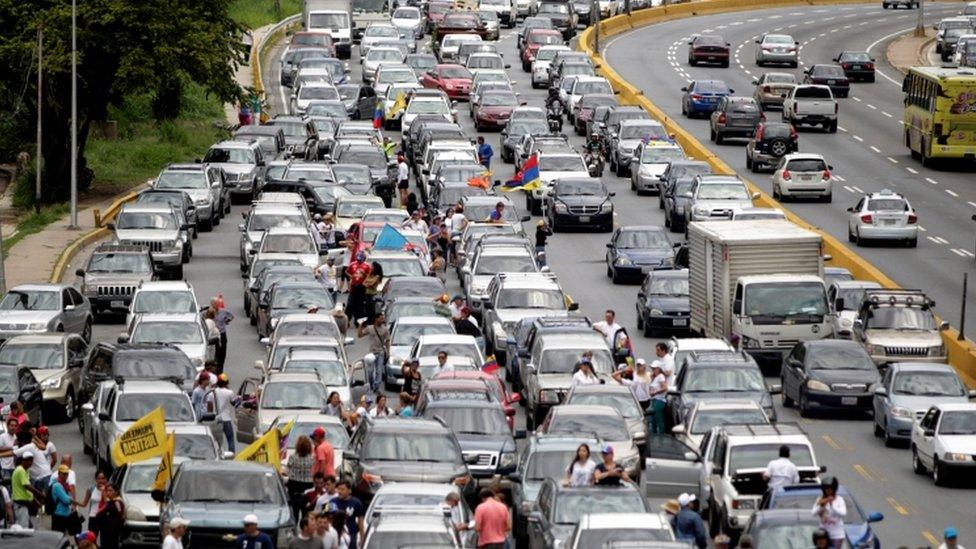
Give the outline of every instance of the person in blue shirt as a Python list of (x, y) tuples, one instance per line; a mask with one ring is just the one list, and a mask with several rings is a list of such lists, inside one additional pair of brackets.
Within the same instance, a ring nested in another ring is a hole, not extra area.
[(244, 529), (244, 533), (238, 536), (235, 545), (235, 549), (276, 549), (272, 539), (268, 534), (261, 532), (258, 528), (258, 519), (256, 515), (252, 514), (248, 514), (243, 518)]
[(679, 541), (685, 541), (693, 543), (699, 549), (706, 549), (708, 544), (708, 538), (702, 518), (697, 509), (697, 498), (692, 494), (683, 493), (679, 496), (678, 501), (680, 509), (674, 520), (675, 537)]
[(352, 495), (351, 485), (348, 481), (344, 480), (336, 484), (338, 494), (337, 498), (333, 499), (333, 503), (336, 507), (337, 513), (346, 515), (346, 529), (350, 538), (348, 549), (357, 549), (362, 541), (363, 534), (365, 533), (364, 522), (365, 508), (360, 500)]
[(477, 151), (479, 163), (484, 166), (486, 170), (490, 170), (490, 163), (494, 153), (492, 147), (486, 143), (483, 136), (479, 136), (477, 139), (478, 146)]
[(58, 469), (57, 478), (52, 477), (50, 481), (51, 498), (55, 504), (55, 508), (52, 515), (51, 526), (52, 530), (73, 535), (80, 532), (80, 522), (76, 524), (70, 524), (71, 518), (72, 505), (79, 505), (71, 498), (67, 488), (68, 477), (70, 473), (70, 469), (68, 465), (63, 464)]

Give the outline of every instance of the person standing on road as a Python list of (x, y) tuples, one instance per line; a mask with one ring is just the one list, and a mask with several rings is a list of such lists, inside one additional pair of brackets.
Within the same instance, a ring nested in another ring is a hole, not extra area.
[(790, 459), (790, 449), (788, 445), (781, 445), (779, 449), (779, 457), (769, 462), (766, 467), (763, 477), (767, 482), (768, 490), (774, 490), (780, 487), (799, 483), (800, 479), (798, 470), (796, 466)]
[(323, 541), (323, 549), (339, 549), (339, 538), (338, 533), (333, 525), (334, 506), (330, 503), (325, 505), (321, 511), (317, 513), (313, 512), (310, 516), (315, 518), (316, 528), (316, 535), (320, 537)]
[(547, 266), (546, 249), (548, 237), (552, 236), (552, 231), (545, 220), (540, 220), (537, 224), (535, 234), (535, 244), (536, 260), (539, 266), (543, 267)]
[(614, 448), (610, 445), (604, 445), (601, 450), (602, 462), (596, 465), (594, 472), (594, 484), (604, 486), (619, 486), (622, 480), (631, 481), (629, 475), (623, 467), (614, 460)]
[[(652, 413), (651, 396), (651, 384), (654, 379), (647, 370), (646, 360), (638, 358), (635, 363), (635, 367), (628, 367), (624, 369), (618, 370), (612, 373), (612, 378), (621, 384), (629, 387), (643, 410), (648, 416)], [(630, 374), (631, 379), (626, 379), (625, 374)]]
[(349, 292), (346, 309), (346, 313), (351, 322), (358, 325), (359, 319), (364, 319), (368, 313), (366, 299), (366, 290), (365, 281), (373, 269), (366, 260), (366, 254), (360, 250), (356, 255), (355, 261), (351, 262), (346, 269), (346, 273), (349, 279)]
[(14, 451), (14, 455), (22, 457), (29, 454), (33, 456), (32, 464), (29, 469), (30, 480), (35, 489), (42, 493), (46, 490), (52, 473), (52, 469), (44, 450), (46, 447), (43, 442), (39, 438), (35, 438), (28, 423), (22, 424), (17, 436), (18, 447)]
[(649, 424), (649, 429), (651, 433), (665, 434), (665, 419), (664, 415), (666, 404), (666, 400), (668, 385), (667, 379), (663, 372), (662, 364), (656, 360), (651, 363), (651, 371), (650, 375), (652, 379), (649, 388), (649, 392), (651, 399), (651, 409), (648, 415), (650, 419)]
[(399, 205), (402, 207), (406, 207), (409, 187), (409, 168), (404, 154), (400, 153), (397, 157), (397, 185), (399, 200)]
[(345, 527), (349, 535), (348, 549), (356, 549), (362, 542), (365, 534), (364, 521), (365, 509), (362, 502), (356, 497), (352, 495), (352, 489), (349, 481), (343, 480), (337, 483), (338, 497), (332, 501), (339, 514), (346, 517)]
[(298, 532), (296, 536), (289, 544), (288, 549), (321, 549), (325, 546), (322, 539), (316, 535), (316, 525), (310, 521), (309, 516), (302, 516), (298, 522)]
[(357, 337), (366, 339), (369, 351), (375, 358), (371, 361), (363, 361), (368, 369), (367, 374), (371, 391), (378, 392), (386, 365), (388, 351), (391, 340), (390, 328), (385, 324), (385, 316), (382, 312), (376, 314), (371, 325), (363, 323), (358, 326)]
[(847, 513), (846, 505), (843, 498), (837, 496), (837, 491), (839, 484), (836, 477), (828, 476), (821, 480), (822, 495), (815, 503), (811, 511), (812, 515), (820, 518), (820, 527), (827, 531), (831, 542), (831, 547), (838, 548), (842, 546), (846, 537), (843, 520)]
[(594, 331), (602, 335), (611, 349), (614, 348), (615, 336), (622, 327), (615, 322), (615, 311), (611, 309), (607, 309), (605, 312), (604, 320), (594, 323), (592, 327)]
[(315, 446), (315, 459), (312, 470), (313, 475), (320, 473), (327, 477), (335, 477), (334, 446), (327, 440), (325, 429), (320, 426), (315, 428), (312, 434), (312, 440)]
[(217, 386), (211, 394), (210, 404), (212, 413), (214, 413), (226, 440), (227, 446), (227, 450), (232, 453), (236, 453), (236, 439), (234, 422), (235, 408), (240, 405), (240, 401), (234, 391), (229, 389), (229, 378), (226, 374), (222, 373), (218, 375)]
[(494, 154), (492, 147), (486, 142), (484, 136), (478, 136), (477, 140), (478, 148), (477, 146), (478, 161), (485, 169), (490, 171), (491, 160)]
[(674, 358), (669, 352), (668, 345), (664, 342), (658, 342), (655, 346), (655, 352), (657, 359), (662, 364), (662, 371), (667, 378), (668, 384), (670, 386), (675, 386), (676, 379)]
[(191, 394), (191, 404), (198, 420), (207, 412), (207, 404), (206, 402), (207, 394), (210, 390), (210, 374), (205, 371), (199, 374), (196, 385)]
[(235, 544), (235, 549), (275, 549), (274, 543), (269, 535), (259, 530), (258, 525), (258, 517), (254, 514), (247, 514), (243, 519), (244, 533), (237, 536)]
[(17, 445), (17, 440), (16, 436), (19, 429), (19, 424), (16, 418), (8, 418), (6, 421), (6, 431), (0, 434), (0, 483), (8, 486), (15, 467), (15, 459), (14, 450)]
[(312, 478), (312, 470), (315, 460), (311, 439), (304, 435), (300, 435), (296, 441), (295, 450), (288, 458), (287, 463), (288, 479), (286, 485), (294, 516), (298, 517), (303, 515), (305, 504), (304, 492), (313, 486)]
[(38, 502), (43, 500), (43, 494), (31, 484), (28, 471), (33, 464), (34, 454), (28, 453), (18, 458), (19, 462), (12, 474), (12, 496), (14, 507), (15, 523), (25, 529), (31, 528), (31, 516), (38, 506)]
[(574, 387), (585, 385), (597, 385), (602, 383), (602, 380), (594, 373), (592, 364), (589, 360), (583, 359), (578, 363), (579, 369), (572, 375), (571, 386)]
[(50, 492), (50, 497), (55, 506), (51, 518), (51, 530), (73, 535), (80, 532), (80, 522), (72, 520), (73, 507), (79, 503), (74, 501), (69, 493), (68, 484), (68, 476), (71, 471), (70, 467), (62, 464), (58, 469), (56, 477), (51, 479), (49, 488)]
[(103, 549), (119, 549), (126, 515), (125, 506), (118, 494), (118, 486), (108, 483), (103, 490), (103, 497), (94, 519), (90, 519), (89, 527), (97, 530), (100, 540), (99, 546)]
[(214, 319), (219, 335), (219, 342), (216, 349), (215, 358), (218, 368), (218, 373), (223, 373), (227, 350), (227, 326), (233, 321), (235, 317), (226, 307), (222, 305), (222, 300), (218, 297), (213, 297), (210, 306), (215, 313)]
[(86, 491), (85, 499), (79, 503), (79, 507), (87, 507), (87, 516), (90, 518), (95, 515), (102, 499), (102, 493), (108, 481), (108, 477), (105, 471), (100, 470), (96, 472), (94, 482)]
[(511, 519), (508, 507), (496, 499), (491, 489), (486, 487), (481, 489), (479, 496), (481, 502), (475, 510), (475, 529), (478, 534), (478, 549), (504, 549), (508, 532), (511, 531)]
[(565, 485), (574, 487), (585, 486), (591, 486), (594, 482), (594, 473), (596, 465), (591, 458), (590, 448), (587, 443), (582, 443), (577, 449), (576, 453), (572, 462), (567, 469), (564, 481)]
[(958, 543), (958, 536), (956, 528), (952, 527), (947, 527), (944, 531), (944, 543), (940, 545), (938, 549), (965, 549), (960, 545)]
[(704, 523), (696, 508), (697, 498), (692, 494), (682, 493), (678, 499), (680, 510), (675, 518), (675, 534), (677, 541), (684, 541), (692, 543), (699, 549), (706, 549), (708, 544), (708, 539)]
[(169, 533), (164, 540), (162, 545), (162, 549), (183, 549), (182, 539), (186, 532), (189, 522), (185, 519), (177, 517), (169, 521)]

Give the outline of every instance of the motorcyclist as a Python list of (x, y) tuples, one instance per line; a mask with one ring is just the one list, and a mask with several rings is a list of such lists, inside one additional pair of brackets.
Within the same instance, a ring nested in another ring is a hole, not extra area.
[(589, 136), (585, 146), (587, 151), (593, 154), (598, 155), (602, 154), (603, 148), (603, 143), (600, 134), (596, 132), (592, 132)]
[(559, 89), (555, 87), (550, 87), (548, 91), (548, 95), (545, 102), (548, 112), (557, 109), (556, 112), (561, 115), (564, 106), (560, 97), (559, 96)]

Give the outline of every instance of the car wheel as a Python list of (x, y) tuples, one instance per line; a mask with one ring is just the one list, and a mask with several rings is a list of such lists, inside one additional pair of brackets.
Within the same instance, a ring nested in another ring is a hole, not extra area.
[(780, 190), (778, 186), (774, 184), (772, 190), (772, 195), (774, 199), (779, 200), (782, 198), (781, 195)]
[(91, 343), (92, 339), (92, 321), (90, 318), (86, 323), (83, 329), (82, 337), (86, 342)]
[(920, 460), (917, 450), (914, 445), (912, 448), (912, 469), (915, 474), (921, 475), (925, 475), (927, 471), (925, 467)]
[(782, 403), (784, 408), (790, 408), (794, 406), (794, 402), (792, 398), (788, 396), (788, 389), (785, 381), (781, 377), (782, 397)]
[(642, 329), (643, 337), (654, 337), (655, 332), (651, 324), (647, 322), (642, 322), (643, 327), (641, 328), (640, 324), (638, 327)]
[(879, 438), (884, 436), (885, 432), (885, 429), (876, 421), (874, 421), (873, 424), (874, 436)]
[(907, 241), (907, 246), (911, 248), (913, 248), (917, 247), (917, 237), (916, 237)]
[(172, 275), (174, 280), (182, 280), (184, 276), (184, 268), (182, 264), (172, 271)]
[(709, 535), (713, 538), (719, 534), (720, 530), (719, 528), (720, 522), (716, 512), (717, 505), (711, 500), (709, 506), (707, 513), (707, 519), (709, 527)]
[(801, 390), (799, 394), (798, 407), (799, 412), (801, 417), (805, 418), (809, 416), (810, 412), (808, 397), (805, 392)]
[(716, 136), (717, 138), (716, 132), (714, 128), (710, 128), (710, 133), (709, 137), (710, 141), (715, 142), (716, 142)]
[(644, 328), (644, 323), (643, 316), (638, 308), (637, 312), (636, 319), (637, 328), (640, 330)]
[(715, 143), (721, 146), (724, 142), (724, 138), (723, 134), (719, 131), (716, 131), (715, 138)]
[(883, 436), (884, 443), (886, 447), (894, 447), (896, 444), (896, 440), (892, 437), (890, 432), (886, 425), (885, 425), (882, 436)]
[(65, 397), (65, 402), (62, 409), (62, 418), (66, 424), (71, 421), (75, 416), (75, 412), (76, 410), (75, 405), (74, 390), (70, 385), (67, 389)]
[(620, 284), (622, 279), (621, 278), (615, 270), (612, 270), (611, 275), (611, 279), (613, 284), (615, 285)]
[(949, 477), (943, 466), (939, 461), (938, 457), (934, 457), (933, 468), (932, 472), (934, 484), (937, 486), (944, 486), (948, 485)]
[(827, 194), (821, 197), (821, 202), (828, 203), (832, 203), (832, 193), (827, 193)]
[(848, 241), (852, 243), (855, 242), (855, 237), (849, 226), (848, 233)]
[(612, 267), (608, 264), (606, 270), (606, 275), (608, 278), (612, 278), (613, 276), (613, 271)]
[(836, 133), (838, 129), (838, 121), (834, 121), (829, 124), (828, 131), (830, 133)]
[(750, 170), (751, 171), (755, 172), (754, 168), (753, 167), (753, 163), (751, 158), (747, 153), (746, 158), (746, 160), (745, 165), (746, 163), (746, 168)]
[(854, 237), (854, 241), (855, 245), (859, 247), (863, 245), (863, 242), (858, 230), (857, 232), (856, 230)]
[(665, 227), (671, 229), (672, 225), (671, 218), (670, 220), (670, 216), (666, 215), (665, 216), (665, 222), (664, 220)]

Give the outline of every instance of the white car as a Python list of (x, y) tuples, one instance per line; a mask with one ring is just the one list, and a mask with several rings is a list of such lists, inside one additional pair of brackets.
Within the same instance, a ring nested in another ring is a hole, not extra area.
[(835, 338), (851, 339), (854, 322), (858, 316), (860, 307), (866, 290), (875, 289), (882, 289), (879, 283), (871, 281), (851, 280), (839, 280), (832, 283), (828, 290), (828, 302), (830, 309), (834, 314), (833, 321), (833, 334)]
[(613, 95), (614, 91), (609, 83), (605, 78), (597, 76), (579, 76), (575, 81), (572, 87), (567, 94), (566, 112), (571, 116), (577, 103), (583, 95), (592, 94)]
[(415, 73), (406, 64), (382, 64), (376, 71), (373, 81), (373, 87), (378, 97), (386, 96), (390, 87), (396, 85), (413, 85), (417, 88), (421, 87)]
[(714, 427), (722, 425), (765, 425), (770, 423), (768, 416), (758, 402), (750, 400), (721, 400), (717, 401), (700, 401), (694, 404), (684, 417), (682, 422), (672, 428), (672, 434), (679, 440), (693, 448), (699, 448), (703, 437)]
[(508, 28), (514, 28), (516, 24), (516, 20), (520, 9), (515, 4), (514, 0), (480, 0), (479, 5), (479, 10), (491, 11), (496, 13), (501, 23)]
[(199, 311), (200, 307), (194, 293), (193, 287), (187, 281), (144, 281), (134, 292), (125, 324), (129, 326), (137, 315), (156, 313), (171, 314), (194, 313)]
[(207, 332), (198, 313), (169, 314), (147, 313), (136, 317), (127, 332), (120, 333), (118, 343), (144, 343), (172, 345), (182, 351), (191, 361), (198, 371), (202, 370), (207, 361), (214, 358), (215, 352), (219, 339), (211, 337)]
[(396, 9), (391, 16), (391, 23), (399, 32), (403, 36), (415, 39), (419, 39), (423, 37), (424, 21), (422, 14), (419, 8), (410, 6), (404, 6)]
[(868, 194), (861, 198), (856, 205), (848, 209), (849, 216), (848, 239), (859, 246), (866, 240), (884, 240), (902, 242), (913, 248), (917, 245), (918, 231), (917, 215), (905, 196), (887, 189), (878, 192)]
[(398, 40), (400, 37), (400, 31), (391, 23), (385, 23), (375, 22), (368, 25), (363, 34), (360, 45), (361, 49), (361, 60), (367, 56), (372, 46), (376, 43), (385, 40)]
[(447, 34), (442, 38), (439, 53), (441, 63), (451, 63), (456, 57), (461, 43), (466, 42), (480, 42), (484, 41), (481, 36), (474, 34)]
[(378, 68), (383, 64), (403, 64), (404, 56), (401, 50), (394, 47), (382, 46), (369, 49), (371, 50), (362, 59), (362, 76), (363, 82), (368, 84), (372, 82)]
[(544, 45), (538, 50), (530, 68), (532, 88), (538, 88), (545, 87), (549, 84), (550, 78), (549, 74), (551, 63), (557, 52), (572, 50), (568, 46), (560, 45)]
[(303, 115), (312, 101), (331, 100), (339, 100), (340, 98), (338, 91), (330, 82), (322, 81), (315, 81), (313, 82), (308, 82), (298, 88), (292, 98), (292, 114)]
[(816, 197), (825, 202), (832, 202), (832, 178), (831, 174), (832, 166), (828, 165), (823, 156), (819, 154), (803, 153), (793, 153), (785, 155), (781, 158), (772, 176), (773, 182), (772, 186), (774, 198), (781, 199), (800, 197)]
[(976, 461), (973, 457), (976, 453), (976, 404), (972, 403), (933, 404), (922, 418), (914, 423), (911, 436), (912, 461), (913, 469), (916, 474), (926, 474), (931, 471), (936, 485), (946, 485), (952, 476), (959, 478), (971, 478), (976, 468)]

